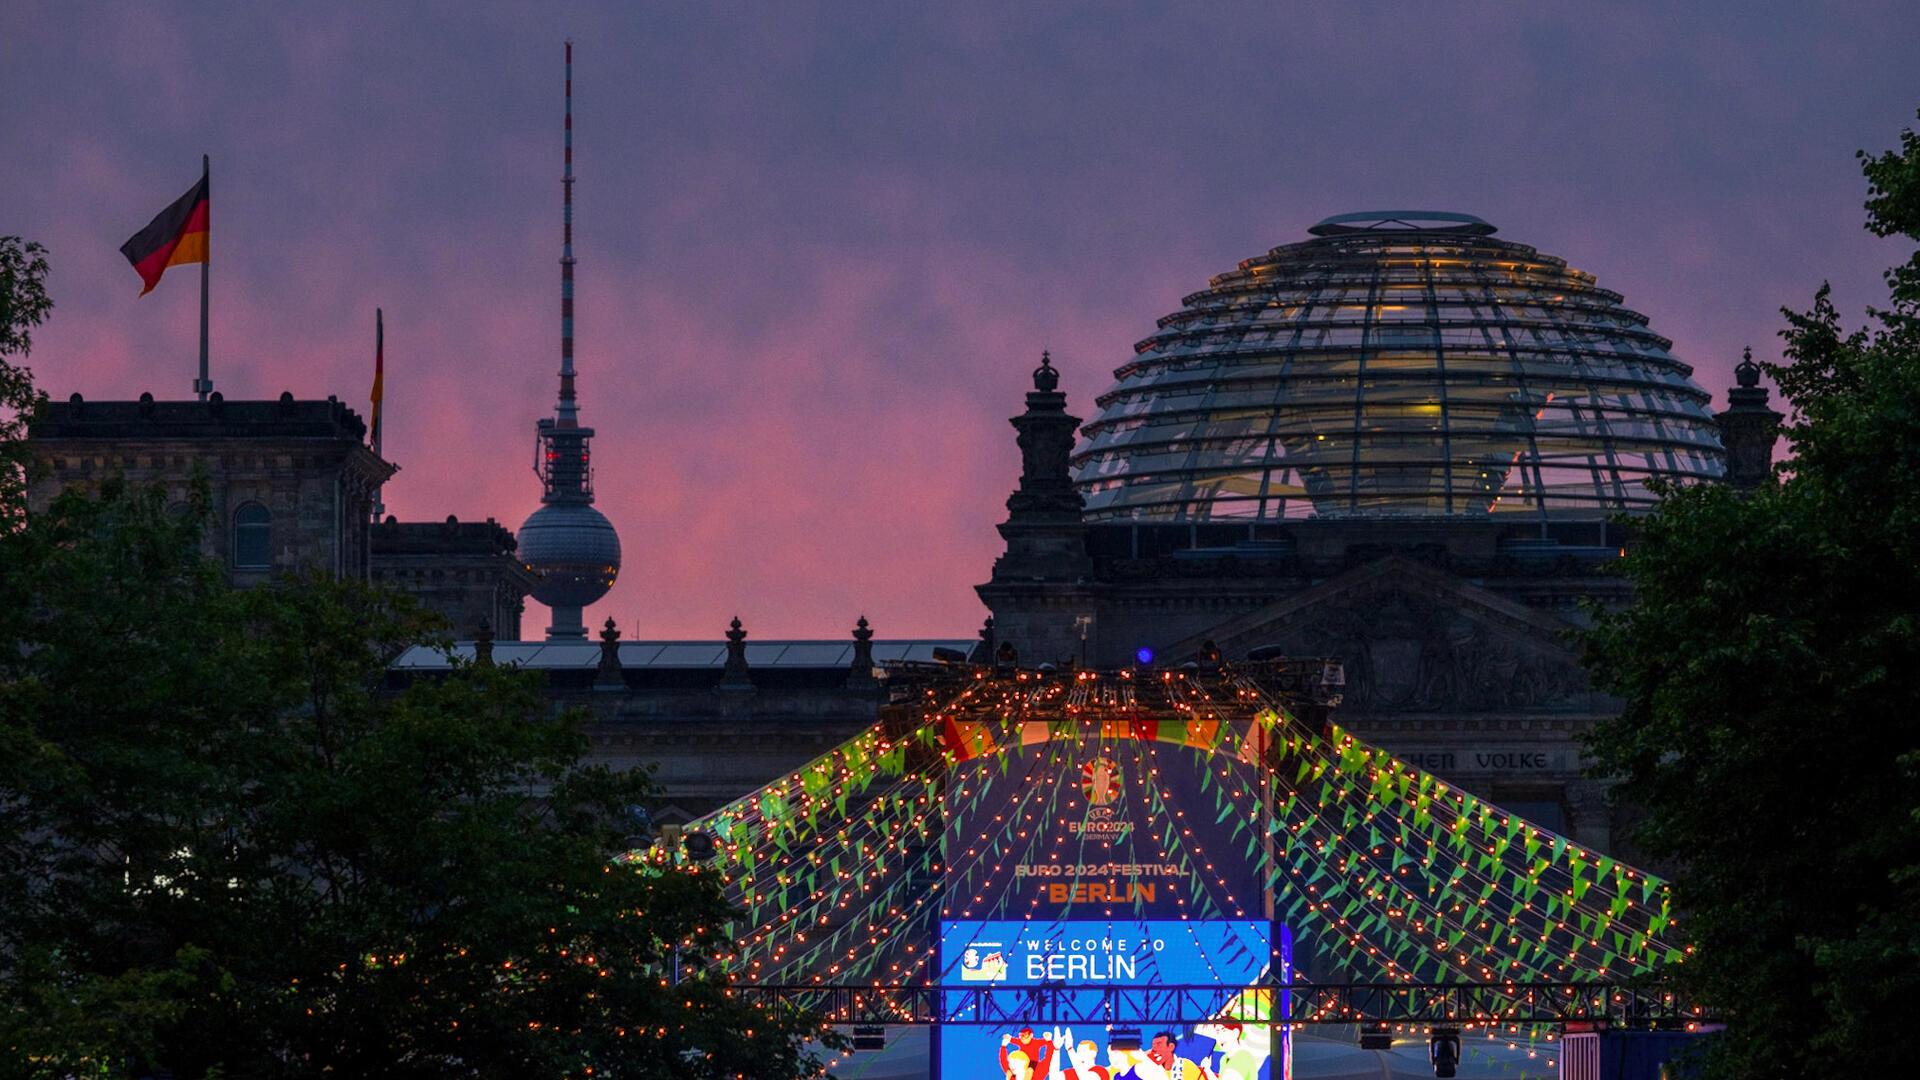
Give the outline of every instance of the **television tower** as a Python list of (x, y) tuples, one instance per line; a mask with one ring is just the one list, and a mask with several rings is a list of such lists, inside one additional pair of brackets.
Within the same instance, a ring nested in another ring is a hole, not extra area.
[(572, 44), (565, 45), (566, 64), (563, 169), (563, 226), (561, 266), (561, 354), (559, 395), (553, 416), (537, 422), (534, 470), (542, 482), (542, 504), (520, 528), (518, 550), (523, 565), (537, 581), (532, 597), (552, 610), (547, 640), (586, 639), (582, 609), (605, 596), (617, 577), (622, 554), (614, 525), (594, 507), (590, 445), (594, 431), (578, 423), (574, 359), (574, 259), (572, 243)]

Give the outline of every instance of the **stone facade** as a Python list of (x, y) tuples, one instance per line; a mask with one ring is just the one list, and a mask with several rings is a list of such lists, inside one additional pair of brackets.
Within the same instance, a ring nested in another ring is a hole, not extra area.
[(776, 686), (747, 695), (714, 688), (678, 688), (651, 686), (636, 678), (636, 685), (614, 693), (554, 694), (557, 704), (582, 706), (593, 716), (586, 729), (596, 761), (616, 769), (651, 768), (665, 795), (654, 816), (661, 823), (686, 822), (781, 777), (857, 735), (875, 723), (885, 694), (874, 688)]
[(300, 401), (285, 393), (276, 401), (224, 401), (217, 392), (207, 401), (155, 401), (149, 393), (134, 401), (87, 402), (78, 394), (51, 404), (29, 427), (28, 436), (36, 467), (28, 493), (29, 513), (43, 512), (63, 488), (92, 485), (118, 473), (132, 482), (162, 484), (171, 502), (184, 506), (197, 476), (206, 477), (214, 522), (206, 541), (209, 552), (229, 565), (236, 585), (255, 584), (276, 574), (308, 568), (342, 576), (367, 577), (370, 563), (369, 523), (375, 490), (397, 471), (365, 446), (365, 423), (338, 400)]
[[(468, 656), (544, 669), (553, 707), (586, 709), (594, 756), (615, 767), (656, 766), (665, 793), (659, 821), (687, 820), (763, 785), (875, 723), (888, 690), (873, 666), (900, 659), (979, 659), (1010, 648), (1022, 663), (1178, 663), (1216, 647), (1229, 659), (1278, 655), (1339, 657), (1346, 677), (1336, 721), (1416, 765), (1585, 844), (1626, 857), (1604, 786), (1584, 777), (1580, 737), (1618, 705), (1588, 686), (1574, 636), (1592, 614), (1632, 603), (1631, 586), (1613, 570), (1631, 541), (1631, 527), (1605, 521), (1505, 521), (1484, 517), (1346, 517), (1246, 524), (1088, 522), (1068, 467), (1079, 420), (1068, 413), (1058, 373), (1044, 356), (1015, 426), (1023, 467), (999, 531), (1007, 546), (977, 593), (992, 613), (981, 641), (878, 642), (862, 619), (849, 642), (752, 642), (737, 621), (720, 642), (623, 642), (609, 624), (599, 642), (515, 643), (529, 583), (508, 531), (493, 521), (367, 524), (374, 489), (395, 471), (364, 447), (360, 419), (338, 402), (82, 402), (55, 404), (29, 431), (44, 477), (30, 490), (30, 510), (42, 511), (59, 488), (113, 474), (163, 483), (182, 501), (197, 471), (207, 475), (219, 528), (209, 549), (233, 565), (238, 511), (248, 505), (267, 510), (270, 557), (263, 566), (234, 566), (240, 584), (304, 565), (366, 576), (411, 592), (448, 617)], [(1764, 483), (1779, 422), (1749, 362), (1721, 418), (1735, 486)], [(445, 669), (444, 658), (417, 656), (396, 668), (395, 685)]]
[(450, 631), (456, 638), (473, 639), (486, 630), (508, 639), (519, 638), (521, 617), (534, 580), (515, 557), (515, 535), (490, 518), (482, 522), (461, 522), (451, 515), (443, 522), (399, 522), (391, 516), (372, 528), (371, 580), (410, 594), (448, 620)]
[[(837, 746), (875, 724), (891, 693), (887, 679), (876, 677), (876, 664), (964, 659), (976, 644), (968, 640), (878, 640), (862, 618), (846, 640), (751, 641), (738, 620), (713, 641), (622, 641), (609, 619), (597, 642), (496, 642), (487, 637), (454, 646), (454, 656), (535, 671), (544, 678), (551, 708), (582, 710), (594, 760), (618, 769), (651, 768), (664, 793), (652, 816), (662, 824), (688, 821), (763, 786)], [(421, 646), (404, 655), (395, 665), (392, 682), (397, 689), (416, 679), (441, 677), (451, 664), (445, 655)]]
[(247, 586), (302, 569), (371, 580), (409, 592), (448, 619), (456, 636), (474, 637), (486, 621), (496, 633), (518, 636), (520, 614), (531, 580), (515, 558), (514, 535), (494, 522), (370, 523), (376, 491), (398, 471), (365, 445), (366, 427), (358, 415), (337, 400), (301, 401), (285, 393), (276, 401), (226, 401), (217, 392), (207, 401), (86, 401), (78, 394), (49, 406), (28, 428), (36, 467), (28, 495), (29, 513), (42, 512), (66, 487), (93, 485), (114, 474), (140, 484), (160, 484), (173, 504), (185, 506), (198, 476), (206, 480), (214, 523), (205, 540), (208, 553), (228, 564), (235, 585)]

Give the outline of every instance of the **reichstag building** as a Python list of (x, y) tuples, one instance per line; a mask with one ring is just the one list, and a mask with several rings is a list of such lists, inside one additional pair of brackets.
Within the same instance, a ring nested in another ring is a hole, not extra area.
[[(583, 568), (556, 533), (531, 557), (499, 523), (374, 521), (373, 499), (394, 468), (371, 451), (359, 416), (337, 401), (57, 402), (31, 427), (32, 448), (49, 471), (30, 498), (42, 508), (58, 487), (118, 473), (184, 490), (196, 466), (209, 475), (224, 529), (208, 543), (243, 583), (309, 564), (412, 591), (451, 620), (461, 653), (541, 671), (555, 706), (587, 709), (597, 754), (615, 764), (659, 763), (667, 793), (660, 820), (686, 820), (760, 786), (872, 724), (887, 700), (889, 661), (958, 662), (1013, 656), (1023, 665), (1179, 665), (1214, 649), (1229, 659), (1277, 655), (1337, 657), (1344, 682), (1338, 719), (1371, 742), (1585, 845), (1614, 852), (1616, 821), (1601, 785), (1582, 776), (1580, 735), (1617, 705), (1587, 685), (1574, 632), (1634, 597), (1615, 567), (1633, 541), (1631, 518), (1655, 504), (1653, 482), (1765, 484), (1779, 419), (1748, 360), (1719, 408), (1643, 315), (1565, 259), (1498, 237), (1494, 224), (1460, 213), (1394, 211), (1341, 214), (1212, 278), (1153, 325), (1106, 382), (1042, 358), (1022, 401), (1008, 388), (1022, 464), (998, 526), (1006, 547), (991, 567), (939, 567), (974, 579), (989, 618), (935, 640), (889, 640), (861, 621), (805, 640), (758, 641), (738, 622), (705, 641), (627, 641), (611, 623), (580, 636), (580, 582), (617, 573), (616, 520), (598, 541), (616, 561)], [(550, 637), (523, 640), (522, 608), (547, 588), (563, 593)], [(396, 685), (446, 670), (445, 656), (417, 648), (397, 660)], [(592, 495), (569, 496), (546, 477), (548, 503), (587, 504)]]

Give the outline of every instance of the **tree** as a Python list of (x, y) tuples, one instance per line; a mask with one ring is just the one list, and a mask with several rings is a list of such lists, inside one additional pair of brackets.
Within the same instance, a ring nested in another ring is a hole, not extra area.
[[(1675, 897), (1695, 953), (1672, 974), (1677, 988), (1729, 1019), (1727, 1034), (1711, 1041), (1705, 1064), (1714, 1076), (1896, 1075), (1911, 1067), (1920, 1042), (1906, 1008), (1920, 988), (1920, 254), (1887, 273), (1891, 305), (1869, 311), (1869, 326), (1846, 331), (1824, 285), (1807, 312), (1786, 311), (1786, 363), (1768, 367), (1793, 411), (1786, 433), (1792, 454), (1775, 483), (1745, 498), (1721, 486), (1668, 490), (1624, 564), (1639, 597), (1634, 609), (1602, 619), (1587, 644), (1596, 682), (1625, 701), (1623, 714), (1598, 728), (1589, 744), (1599, 772), (1622, 778), (1616, 795), (1646, 812), (1638, 838), (1651, 854), (1676, 864)], [(1861, 158), (1870, 189), (1867, 227), (1879, 235), (1920, 239), (1920, 139), (1906, 131), (1899, 152)]]
[[(14, 1010), (0, 1025), (15, 1047), (47, 1060), (48, 1073), (145, 1059), (185, 1075), (578, 1076), (797, 1076), (811, 1071), (799, 1041), (815, 1029), (738, 1004), (702, 969), (725, 947), (728, 911), (709, 873), (611, 861), (630, 845), (631, 810), (651, 793), (646, 777), (581, 764), (585, 744), (571, 716), (554, 717), (528, 674), (474, 664), (394, 694), (384, 684), (391, 659), (429, 627), (403, 598), (356, 583), (306, 577), (242, 593), (199, 554), (199, 518), (168, 515), (160, 494), (110, 483), (97, 494), (69, 493), (0, 547), (11, 572), (0, 589), (0, 790), (6, 809), (0, 878), (7, 913), (0, 955), (25, 958), (0, 976)], [(61, 995), (90, 1003), (112, 1022), (55, 1013), (50, 1029), (37, 1013)]]
[(43, 247), (15, 236), (0, 236), (0, 533), (12, 531), (24, 519), (24, 476), (26, 465), (23, 440), (25, 424), (40, 404), (41, 397), (34, 390), (29, 371), (10, 362), (12, 356), (26, 357), (31, 351), (31, 329), (41, 323), (52, 306), (44, 290), (48, 265)]
[(726, 951), (729, 912), (711, 872), (664, 863), (624, 864), (635, 808), (653, 793), (648, 778), (584, 764), (585, 741), (572, 715), (554, 715), (533, 675), (476, 663), (402, 689), (389, 685), (390, 663), (404, 646), (433, 637), (434, 623), (402, 597), (355, 582), (298, 576), (242, 592), (201, 551), (207, 499), (202, 491), (184, 516), (167, 511), (162, 492), (108, 480), (96, 491), (69, 491), (0, 540), (0, 1076), (129, 1076), (162, 1065), (178, 1076), (555, 1077), (802, 1077), (821, 1071), (805, 1044), (820, 1028), (803, 1015), (774, 1015), (734, 999), (709, 962)]

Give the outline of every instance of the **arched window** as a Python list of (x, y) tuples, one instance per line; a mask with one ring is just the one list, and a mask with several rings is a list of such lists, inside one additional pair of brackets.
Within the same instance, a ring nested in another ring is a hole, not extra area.
[(248, 502), (239, 507), (234, 516), (232, 557), (234, 567), (241, 569), (268, 569), (272, 568), (271, 512), (260, 503)]

